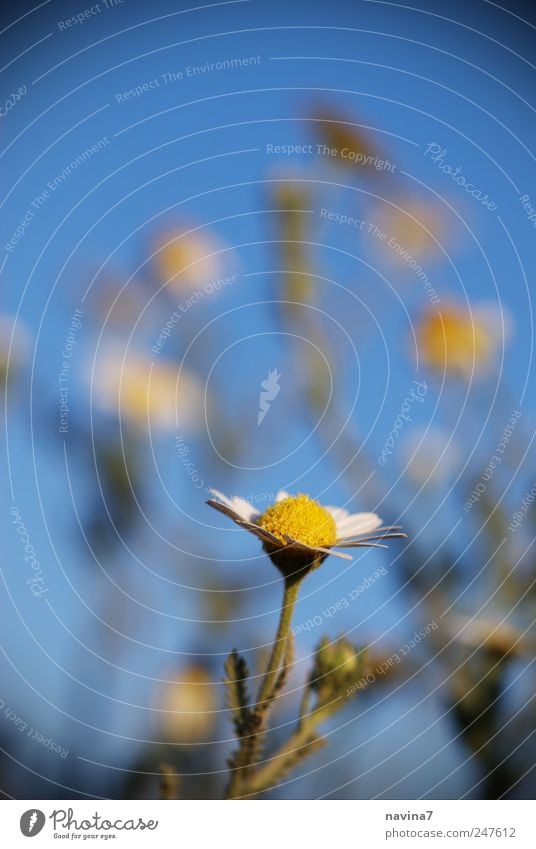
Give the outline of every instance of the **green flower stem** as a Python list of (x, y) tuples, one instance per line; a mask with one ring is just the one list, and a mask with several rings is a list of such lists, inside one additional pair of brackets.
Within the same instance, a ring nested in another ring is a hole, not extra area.
[(338, 705), (331, 703), (331, 704), (319, 707), (303, 718), (294, 734), (251, 778), (245, 790), (244, 795), (252, 796), (267, 790), (276, 785), (280, 777), (292, 766), (307, 755), (309, 746), (314, 745), (318, 748), (322, 741), (314, 735), (316, 728), (338, 709)]
[(303, 694), (300, 702), (299, 715), (299, 726), (300, 728), (306, 715), (307, 715), (311, 698), (311, 689), (308, 682), (303, 690)]
[(240, 767), (233, 769), (227, 790), (226, 798), (233, 799), (239, 798), (248, 792), (243, 788), (247, 786), (253, 760), (259, 755), (265, 730), (268, 709), (270, 702), (274, 696), (275, 687), (288, 640), (293, 612), (297, 599), (301, 582), (301, 578), (286, 578), (279, 623), (275, 640), (267, 667), (260, 685), (259, 694), (253, 713), (258, 719), (257, 727), (242, 739), (239, 748)]
[(261, 712), (265, 711), (272, 696), (277, 677), (280, 669), (286, 646), (293, 614), (299, 591), (301, 579), (291, 578), (286, 578), (282, 606), (278, 628), (271, 654), (260, 688), (256, 706), (257, 710)]

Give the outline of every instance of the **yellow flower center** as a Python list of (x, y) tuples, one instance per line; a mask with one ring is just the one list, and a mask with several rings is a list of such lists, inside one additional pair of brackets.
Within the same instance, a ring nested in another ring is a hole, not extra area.
[(272, 533), (282, 542), (286, 542), (286, 536), (313, 547), (328, 547), (335, 544), (337, 537), (336, 523), (332, 515), (316, 501), (304, 494), (300, 494), (294, 497), (289, 497), (270, 506), (257, 521), (259, 525)]

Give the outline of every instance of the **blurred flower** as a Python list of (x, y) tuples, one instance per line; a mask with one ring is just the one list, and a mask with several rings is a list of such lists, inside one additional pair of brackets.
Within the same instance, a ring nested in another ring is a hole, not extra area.
[(156, 271), (160, 280), (174, 293), (184, 295), (217, 280), (223, 269), (223, 265), (221, 252), (225, 247), (222, 241), (211, 232), (190, 229), (185, 227), (161, 234), (156, 241), (154, 258)]
[(313, 112), (314, 129), (320, 141), (331, 151), (336, 150), (335, 154), (326, 152), (326, 156), (342, 167), (355, 169), (357, 165), (369, 173), (374, 170), (379, 171), (392, 168), (392, 164), (386, 160), (381, 158), (381, 153), (370, 135), (360, 128), (357, 122), (341, 113), (336, 112), (328, 107), (321, 106)]
[(217, 686), (206, 668), (199, 664), (191, 664), (182, 669), (175, 680), (165, 684), (158, 698), (158, 704), (161, 728), (163, 734), (167, 741), (174, 743), (186, 743), (193, 744), (202, 742), (208, 739), (215, 725), (218, 703)]
[(31, 334), (28, 329), (20, 319), (15, 320), (10, 314), (0, 314), (0, 389), (5, 389), (9, 375), (12, 380), (29, 356), (29, 352), (33, 341)]
[(486, 305), (481, 309), (472, 309), (450, 305), (438, 309), (432, 308), (426, 311), (417, 324), (416, 332), (419, 356), (427, 367), (442, 374), (446, 372), (451, 374), (469, 378), (473, 372), (484, 372), (489, 369), (504, 339), (504, 328), (502, 334), (493, 307)]
[(536, 640), (533, 634), (522, 631), (504, 621), (495, 621), (483, 618), (471, 618), (460, 615), (453, 615), (446, 620), (451, 638), (472, 649), (484, 650), (500, 656), (520, 656), (524, 654), (533, 655), (536, 650)]
[(487, 332), (496, 339), (505, 344), (510, 340), (513, 330), (513, 319), (511, 313), (504, 305), (493, 302), (480, 302), (477, 307), (472, 309), (473, 316), (477, 318), (480, 325), (487, 328)]
[(461, 447), (453, 438), (451, 433), (438, 427), (429, 426), (425, 428), (415, 428), (406, 438), (403, 445), (403, 451), (405, 459), (405, 472), (417, 485), (428, 484), (440, 484), (446, 481), (458, 470), (462, 457)]
[(446, 230), (445, 221), (436, 204), (423, 201), (408, 201), (402, 198), (398, 204), (390, 203), (382, 203), (371, 217), (378, 230), (370, 231), (376, 245), (391, 262), (400, 265), (406, 265), (410, 268), (415, 264), (411, 261), (423, 260), (432, 258), (440, 253), (440, 246), (436, 241), (441, 242)]
[(291, 496), (282, 489), (277, 495), (275, 503), (261, 514), (251, 503), (237, 496), (229, 498), (215, 490), (210, 490), (216, 499), (209, 499), (208, 504), (226, 515), (242, 527), (254, 534), (262, 542), (265, 551), (285, 577), (320, 566), (329, 553), (347, 560), (352, 556), (333, 550), (340, 547), (386, 547), (377, 541), (388, 538), (405, 536), (395, 527), (382, 527), (382, 520), (374, 513), (349, 514), (347, 510), (337, 507), (324, 507), (306, 495)]
[(197, 377), (183, 367), (170, 362), (152, 361), (143, 353), (126, 354), (117, 347), (112, 347), (99, 353), (92, 377), (92, 388), (95, 401), (100, 408), (124, 418), (138, 427), (163, 430), (192, 429), (200, 425), (204, 414), (204, 390)]

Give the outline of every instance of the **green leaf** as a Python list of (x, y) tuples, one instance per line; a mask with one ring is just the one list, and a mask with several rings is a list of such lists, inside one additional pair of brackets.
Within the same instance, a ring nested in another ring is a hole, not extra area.
[(232, 713), (234, 729), (238, 737), (242, 737), (249, 731), (250, 719), (250, 700), (247, 685), (247, 680), (249, 676), (249, 671), (245, 659), (233, 648), (224, 665), (225, 676), (224, 681), (226, 696), (226, 704)]

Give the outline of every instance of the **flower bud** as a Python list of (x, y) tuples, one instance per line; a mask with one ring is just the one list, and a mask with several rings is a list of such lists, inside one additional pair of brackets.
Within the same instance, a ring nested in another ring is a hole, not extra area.
[(332, 642), (325, 636), (319, 644), (316, 651), (314, 665), (310, 680), (310, 686), (312, 690), (317, 692), (320, 698), (337, 694), (348, 689), (352, 683), (358, 679), (363, 669), (362, 652), (348, 640), (341, 637)]

